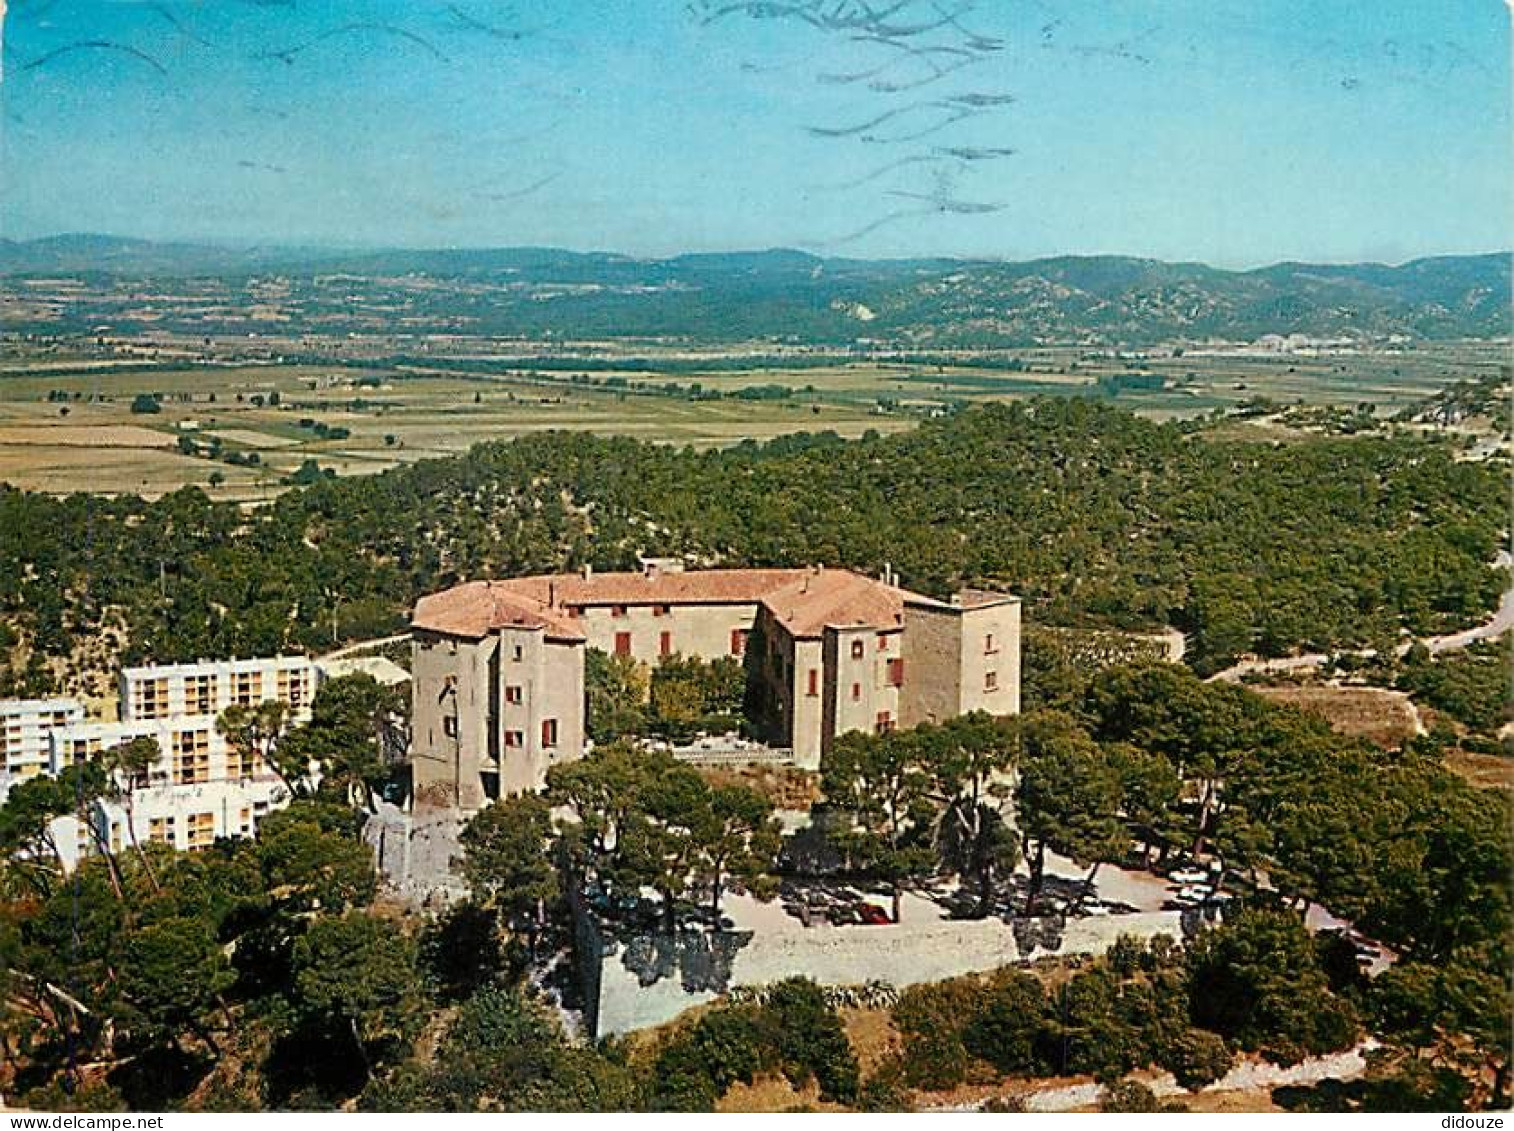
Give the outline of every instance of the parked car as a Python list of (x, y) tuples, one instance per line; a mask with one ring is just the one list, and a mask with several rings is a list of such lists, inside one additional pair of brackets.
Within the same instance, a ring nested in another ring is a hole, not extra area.
[(1177, 902), (1190, 906), (1209, 905), (1223, 905), (1233, 900), (1234, 896), (1227, 892), (1217, 891), (1210, 885), (1195, 885), (1183, 886), (1174, 897)]
[(1354, 932), (1348, 932), (1346, 936), (1353, 946), (1358, 957), (1370, 961), (1374, 961), (1383, 957), (1382, 947), (1364, 936)]
[(868, 903), (862, 903), (856, 907), (859, 922), (869, 925), (886, 925), (893, 922), (888, 912), (874, 904)]

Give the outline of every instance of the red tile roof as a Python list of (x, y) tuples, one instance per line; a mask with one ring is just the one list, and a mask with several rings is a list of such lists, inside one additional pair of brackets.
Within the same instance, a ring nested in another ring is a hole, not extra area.
[(821, 635), (826, 627), (849, 627), (894, 628), (902, 625), (904, 602), (907, 597), (919, 601), (931, 600), (845, 570), (823, 570), (818, 573), (809, 573), (764, 596), (763, 603), (777, 620), (795, 637), (813, 637)]
[(764, 594), (812, 571), (801, 569), (716, 569), (712, 570), (623, 572), (529, 576), (496, 583), (542, 603), (571, 607), (664, 604), (756, 604)]
[(511, 591), (505, 582), (473, 581), (421, 598), (417, 603), (411, 621), (413, 629), (479, 639), (500, 628), (521, 627), (544, 630), (550, 638), (580, 640), (585, 636), (564, 611)]
[(816, 637), (828, 626), (862, 626), (883, 629), (900, 626), (905, 601), (943, 607), (942, 603), (843, 569), (724, 569), (713, 570), (547, 575), (495, 581), (474, 581), (420, 599), (412, 619), (413, 628), (478, 639), (498, 628), (516, 626), (540, 629), (555, 639), (582, 640), (585, 634), (568, 610), (616, 605), (761, 604), (796, 637)]

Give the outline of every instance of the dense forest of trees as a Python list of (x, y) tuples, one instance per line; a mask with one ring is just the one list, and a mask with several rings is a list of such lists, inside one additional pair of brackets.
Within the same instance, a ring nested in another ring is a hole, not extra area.
[[(465, 578), (571, 568), (632, 566), (638, 553), (683, 554), (707, 565), (835, 564), (875, 572), (891, 562), (909, 586), (938, 595), (966, 582), (1007, 587), (1027, 597), (1030, 619), (1047, 624), (1147, 627), (1173, 624), (1191, 635), (1190, 663), (1204, 672), (1243, 652), (1359, 646), (1466, 625), (1493, 607), (1505, 576), (1489, 567), (1507, 520), (1504, 465), (1457, 461), (1446, 441), (1400, 437), (1325, 438), (1291, 445), (1221, 441), (1196, 425), (1158, 424), (1082, 399), (1045, 399), (971, 410), (906, 434), (847, 442), (832, 435), (801, 435), (707, 452), (557, 432), (479, 446), (464, 456), (425, 462), (358, 481), (322, 480), (249, 515), (189, 487), (149, 504), (133, 497), (50, 496), (0, 489), (0, 615), (40, 656), (66, 656), (106, 625), (120, 622), (125, 658), (167, 660), (312, 648), (394, 629), (417, 595)], [(48, 682), (43, 665), (15, 662), (6, 673), (12, 690)]]
[[(1041, 709), (1009, 720), (977, 715), (904, 732), (844, 736), (825, 757), (816, 823), (834, 847), (845, 879), (873, 890), (899, 891), (955, 875), (963, 882), (956, 915), (1048, 914), (1042, 899), (1046, 853), (1068, 856), (1095, 877), (1101, 865), (1194, 854), (1214, 862), (1222, 886), (1241, 893), (1249, 912), (1178, 954), (1111, 958), (1053, 1002), (1041, 1001), (1006, 1034), (1009, 1018), (945, 1021), (925, 991), (906, 991), (895, 1019), (918, 1046), (899, 1067), (899, 1083), (949, 1088), (981, 1060), (1012, 1073), (1092, 1072), (1107, 1080), (1155, 1064), (1201, 1084), (1223, 1072), (1238, 1051), (1285, 1063), (1347, 1047), (1369, 1029), (1387, 1046), (1372, 1087), (1351, 1097), (1299, 1101), (1365, 1104), (1504, 1102), (1510, 1081), (1504, 1034), (1511, 1006), (1508, 967), (1510, 800), (1502, 791), (1476, 789), (1442, 767), (1436, 743), (1426, 738), (1392, 753), (1333, 733), (1321, 720), (1232, 684), (1206, 683), (1176, 665), (1114, 667), (1096, 676), (1066, 710)], [(554, 832), (542, 800), (501, 802), (474, 820), (468, 854), (477, 875), (512, 878), (490, 889), (490, 908), (507, 908), (515, 930), (534, 931), (549, 859), (558, 861), (560, 879), (614, 916), (640, 916), (643, 929), (675, 932), (688, 923), (718, 921), (721, 887), (733, 876), (761, 897), (785, 867), (767, 803), (747, 789), (711, 789), (692, 768), (613, 744), (581, 762), (551, 770), (547, 798), (576, 818)], [(1303, 911), (1320, 903), (1394, 950), (1398, 962), (1369, 983), (1347, 939), (1304, 931)], [(680, 1089), (681, 1103), (724, 1079), (717, 1065)], [(1022, 861), (1030, 878), (1022, 888), (1007, 881)], [(980, 988), (968, 995), (984, 1010), (991, 999)]]
[[(611, 912), (640, 903), (651, 931), (720, 921), (722, 894), (737, 883), (762, 899), (788, 865), (771, 800), (747, 785), (714, 784), (689, 766), (617, 743), (551, 771), (546, 795), (496, 802), (464, 828), (462, 867), (472, 898), (437, 917), (416, 917), (377, 902), (371, 854), (355, 830), (391, 771), (381, 757), (390, 696), (365, 676), (323, 686), (308, 724), (228, 716), (227, 735), (293, 767), (317, 756), (326, 768), (319, 790), (263, 821), (256, 837), (182, 855), (155, 844), (103, 845), (69, 878), (58, 867), (46, 823), (111, 783), (96, 763), (18, 785), (0, 812), (0, 1064), (9, 1090), (34, 1107), (447, 1109), (708, 1109), (732, 1083), (775, 1073), (829, 1101), (877, 1109), (907, 1105), (909, 1090), (998, 1077), (1088, 1072), (1112, 1087), (1110, 1103), (1145, 1102), (1122, 1078), (1149, 1065), (1169, 1068), (1189, 1088), (1215, 1078), (1242, 1052), (1287, 1064), (1376, 1034), (1385, 1049), (1360, 1087), (1294, 1096), (1299, 1106), (1437, 1109), (1508, 1102), (1510, 798), (1449, 774), (1426, 739), (1393, 753), (1334, 734), (1322, 722), (1232, 684), (1207, 684), (1179, 666), (1146, 663), (1101, 671), (1068, 707), (1001, 720), (979, 715), (908, 732), (850, 737), (825, 758), (818, 818), (854, 881), (906, 887), (942, 873), (965, 881), (959, 915), (1039, 912), (1040, 858), (1054, 850), (1088, 867), (1202, 851), (1248, 908), (1183, 948), (1127, 944), (1048, 982), (1020, 973), (904, 991), (892, 1012), (905, 1055), (863, 1075), (831, 999), (808, 982), (775, 987), (760, 1000), (733, 1001), (638, 1046), (574, 1042), (530, 985), (568, 942), (567, 891), (577, 889)], [(1368, 981), (1346, 939), (1306, 932), (1301, 911), (1318, 902), (1394, 949), (1398, 962)], [(128, 770), (143, 752), (126, 747), (110, 756)], [(1019, 862), (1028, 862), (1028, 888), (1007, 882)]]

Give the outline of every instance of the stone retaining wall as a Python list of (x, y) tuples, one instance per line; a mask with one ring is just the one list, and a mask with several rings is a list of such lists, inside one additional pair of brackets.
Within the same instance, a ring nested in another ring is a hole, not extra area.
[(638, 934), (616, 938), (582, 920), (579, 925), (580, 973), (588, 1004), (587, 1026), (598, 1037), (662, 1024), (691, 1006), (712, 1000), (734, 985), (762, 985), (802, 974), (822, 984), (850, 985), (879, 980), (900, 987), (981, 972), (1047, 955), (1100, 954), (1123, 935), (1145, 939), (1164, 934), (1179, 940), (1195, 932), (1202, 921), (1197, 913), (1172, 911), (1063, 920), (1060, 916), (1023, 920), (959, 920), (867, 926), (821, 926), (754, 932), (710, 932), (687, 930), (676, 936)]

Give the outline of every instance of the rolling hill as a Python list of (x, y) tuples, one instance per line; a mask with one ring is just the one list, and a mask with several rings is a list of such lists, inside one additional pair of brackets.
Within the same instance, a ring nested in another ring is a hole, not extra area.
[(544, 248), (417, 250), (359, 250), (178, 244), (85, 235), (0, 242), (0, 293), (31, 279), (70, 277), (90, 281), (98, 300), (79, 312), (92, 320), (130, 321), (131, 309), (110, 310), (109, 293), (134, 280), (216, 281), (232, 290), (274, 275), (287, 282), (290, 323), (296, 328), (319, 312), (327, 323), (340, 306), (402, 295), (414, 330), (467, 328), (475, 333), (684, 338), (711, 341), (751, 339), (821, 343), (878, 342), (906, 347), (1008, 346), (1051, 343), (1128, 344), (1219, 338), (1251, 340), (1266, 334), (1432, 338), (1498, 337), (1511, 333), (1510, 254), (1422, 258), (1398, 266), (1285, 263), (1248, 271), (1118, 256), (1059, 257), (1023, 262), (936, 259), (875, 261), (823, 258), (792, 250), (698, 254), (652, 259)]

